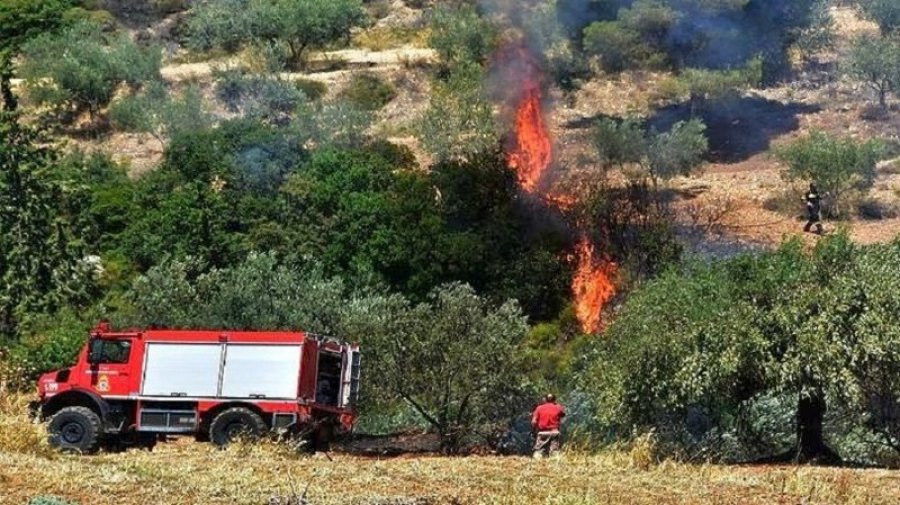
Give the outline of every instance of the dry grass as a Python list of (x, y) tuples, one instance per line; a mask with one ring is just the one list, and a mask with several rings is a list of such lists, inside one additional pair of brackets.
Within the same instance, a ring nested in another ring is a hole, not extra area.
[[(0, 427), (4, 428), (0, 449), (0, 504), (23, 504), (36, 495), (55, 495), (83, 504), (265, 504), (269, 503), (348, 504), (586, 504), (602, 503), (621, 504), (884, 504), (900, 502), (900, 474), (891, 471), (779, 467), (735, 467), (657, 462), (649, 453), (649, 442), (626, 451), (613, 451), (599, 455), (567, 454), (558, 459), (536, 461), (521, 457), (478, 456), (461, 458), (413, 457), (380, 460), (333, 454), (330, 458), (301, 456), (276, 444), (242, 445), (220, 452), (208, 445), (185, 441), (163, 444), (152, 453), (141, 451), (93, 456), (56, 455), (43, 450), (42, 429), (28, 423), (22, 412), (24, 397), (6, 394), (0, 408)], [(26, 435), (8, 436), (9, 430)], [(306, 502), (297, 500), (306, 492)]]

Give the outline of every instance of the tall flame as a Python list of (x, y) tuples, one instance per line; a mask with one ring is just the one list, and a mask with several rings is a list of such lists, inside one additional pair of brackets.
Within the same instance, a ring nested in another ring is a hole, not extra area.
[(552, 145), (543, 115), (541, 89), (536, 83), (529, 83), (516, 112), (515, 125), (515, 144), (508, 156), (508, 165), (517, 172), (520, 184), (526, 192), (533, 193), (538, 189), (540, 181), (550, 166), (552, 158)]
[[(514, 137), (509, 149), (507, 161), (510, 168), (516, 172), (520, 184), (524, 191), (540, 196), (547, 203), (563, 210), (569, 209), (577, 200), (574, 195), (545, 193), (541, 184), (551, 165), (553, 152), (551, 137), (543, 113), (542, 90), (539, 77), (540, 68), (524, 44), (506, 48), (500, 55), (515, 60), (504, 62), (513, 75), (507, 75), (507, 82), (521, 82), (521, 93), (516, 96)], [(585, 333), (596, 333), (602, 329), (602, 310), (615, 295), (616, 290), (612, 279), (616, 271), (616, 265), (607, 258), (596, 254), (594, 245), (585, 231), (581, 223), (581, 238), (576, 247), (574, 258), (577, 263), (576, 272), (571, 285), (577, 317)]]

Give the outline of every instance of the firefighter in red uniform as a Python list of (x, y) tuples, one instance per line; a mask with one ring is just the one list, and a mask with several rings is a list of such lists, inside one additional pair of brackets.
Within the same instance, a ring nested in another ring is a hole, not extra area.
[(534, 411), (531, 422), (533, 430), (536, 434), (536, 439), (533, 456), (539, 459), (546, 455), (552, 455), (559, 450), (560, 442), (560, 427), (562, 419), (565, 415), (565, 410), (561, 405), (557, 404), (554, 394), (547, 394), (544, 400), (544, 403), (538, 406)]

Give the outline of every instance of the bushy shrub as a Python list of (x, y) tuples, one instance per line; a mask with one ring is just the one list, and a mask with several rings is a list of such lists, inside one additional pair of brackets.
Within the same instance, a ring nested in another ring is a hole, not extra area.
[(216, 96), (230, 112), (239, 113), (250, 119), (263, 121), (275, 125), (285, 125), (290, 122), (299, 107), (309, 100), (299, 86), (273, 75), (247, 74), (238, 69), (229, 69), (216, 72)]
[(361, 109), (366, 110), (374, 111), (382, 108), (395, 98), (397, 93), (395, 88), (389, 83), (374, 74), (368, 73), (363, 73), (359, 74), (354, 74), (347, 86), (340, 94), (343, 99), (351, 102)]
[(460, 66), (485, 63), (489, 55), (496, 46), (498, 39), (498, 29), (488, 21), (480, 16), (473, 6), (440, 6), (432, 14), (430, 26), (430, 38), (429, 45), (436, 50), (441, 61), (446, 68), (451, 71)]
[(293, 81), (293, 83), (310, 101), (315, 101), (323, 97), (327, 93), (328, 89), (326, 84), (316, 80), (299, 78)]

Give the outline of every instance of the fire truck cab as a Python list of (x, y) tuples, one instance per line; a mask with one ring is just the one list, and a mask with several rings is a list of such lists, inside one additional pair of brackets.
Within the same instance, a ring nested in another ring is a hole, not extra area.
[(355, 405), (359, 389), (360, 355), (358, 346), (303, 332), (288, 332), (155, 329), (112, 331), (106, 322), (93, 329), (74, 366), (41, 375), (38, 384), (40, 418), (49, 420), (50, 443), (62, 449), (88, 453), (102, 447), (149, 446), (168, 435), (190, 435), (224, 446), (239, 436), (260, 436), (269, 429), (308, 436), (316, 443), (326, 443), (334, 434), (349, 432), (356, 418)]

